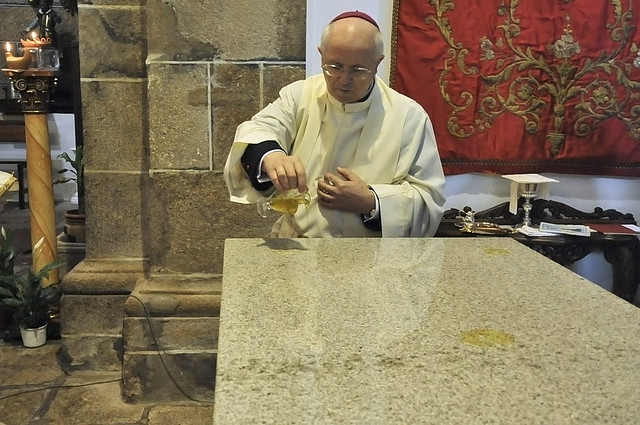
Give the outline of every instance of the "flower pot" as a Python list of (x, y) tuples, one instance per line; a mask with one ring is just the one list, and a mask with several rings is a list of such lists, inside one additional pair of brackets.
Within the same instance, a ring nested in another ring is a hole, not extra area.
[(70, 210), (64, 213), (64, 232), (67, 236), (67, 241), (75, 243), (85, 243), (85, 226), (86, 228), (85, 219), (85, 214), (78, 213), (78, 210)]
[(67, 263), (59, 268), (59, 276), (60, 280), (79, 263), (86, 258), (86, 243), (68, 242), (66, 233), (60, 233), (57, 237), (57, 248), (58, 260), (66, 262)]
[(46, 343), (47, 335), (47, 324), (46, 324), (38, 328), (26, 328), (21, 326), (20, 328), (23, 344), (26, 347), (33, 348), (42, 346)]

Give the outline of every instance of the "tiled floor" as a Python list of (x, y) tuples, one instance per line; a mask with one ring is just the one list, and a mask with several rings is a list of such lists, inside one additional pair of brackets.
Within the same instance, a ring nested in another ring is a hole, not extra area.
[[(60, 339), (49, 340), (44, 346), (37, 348), (25, 348), (19, 339), (14, 339), (3, 331), (0, 343), (0, 425), (152, 425), (190, 425), (211, 424), (213, 415), (213, 399), (210, 403), (178, 402), (163, 404), (126, 404), (121, 397), (121, 372), (82, 372), (66, 373), (59, 367), (58, 356), (61, 346)], [(17, 202), (0, 201), (0, 225), (11, 230), (17, 254), (16, 267), (27, 268), (31, 263), (30, 248), (29, 209), (19, 210)], [(62, 216), (70, 204), (61, 203), (56, 205), (58, 228), (62, 229)]]

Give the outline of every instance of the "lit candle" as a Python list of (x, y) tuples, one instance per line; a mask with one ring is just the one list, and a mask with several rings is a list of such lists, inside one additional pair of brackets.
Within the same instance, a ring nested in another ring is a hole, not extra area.
[(37, 39), (36, 38), (36, 32), (34, 31), (32, 31), (31, 34), (33, 40)]
[(11, 52), (11, 45), (8, 41), (6, 44), (6, 50), (7, 52)]

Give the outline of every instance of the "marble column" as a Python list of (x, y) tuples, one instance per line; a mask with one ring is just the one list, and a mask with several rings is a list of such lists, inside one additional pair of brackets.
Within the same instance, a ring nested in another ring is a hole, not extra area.
[[(25, 117), (27, 172), (29, 187), (29, 201), (31, 241), (33, 252), (33, 267), (36, 272), (46, 265), (56, 260), (57, 252), (56, 229), (52, 169), (47, 118), (49, 107), (51, 90), (55, 80), (54, 73), (50, 71), (28, 70), (20, 72), (7, 71), (15, 90), (21, 94), (20, 101)], [(53, 284), (59, 282), (58, 270), (54, 269), (50, 273), (44, 284)]]

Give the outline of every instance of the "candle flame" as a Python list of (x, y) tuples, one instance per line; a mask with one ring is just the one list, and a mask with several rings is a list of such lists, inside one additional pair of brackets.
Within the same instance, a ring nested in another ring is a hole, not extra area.
[(11, 52), (11, 45), (8, 41), (6, 44), (6, 50), (7, 52)]
[(36, 38), (36, 32), (34, 31), (32, 31), (31, 34), (33, 40), (37, 39)]

